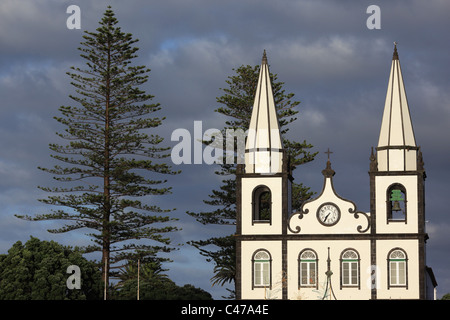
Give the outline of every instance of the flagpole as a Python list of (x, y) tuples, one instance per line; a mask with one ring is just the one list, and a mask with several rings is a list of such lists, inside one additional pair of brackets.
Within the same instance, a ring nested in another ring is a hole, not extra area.
[(137, 283), (137, 300), (139, 300), (140, 296), (139, 298), (140, 293), (140, 289), (139, 285), (140, 281), (140, 260), (138, 257), (138, 268)]
[(104, 288), (104, 300), (108, 299), (107, 298), (107, 271), (108, 273), (107, 266), (107, 259), (105, 259), (105, 264), (104, 269), (105, 269)]

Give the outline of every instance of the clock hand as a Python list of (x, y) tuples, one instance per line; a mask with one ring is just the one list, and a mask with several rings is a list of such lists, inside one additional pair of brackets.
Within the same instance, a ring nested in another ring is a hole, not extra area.
[(331, 213), (328, 213), (325, 218), (324, 221), (325, 222)]

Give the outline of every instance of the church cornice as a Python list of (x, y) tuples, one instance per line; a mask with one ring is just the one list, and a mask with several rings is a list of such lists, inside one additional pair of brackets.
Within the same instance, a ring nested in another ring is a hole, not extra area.
[(427, 233), (376, 233), (378, 234), (367, 233), (363, 234), (359, 233), (351, 233), (349, 234), (288, 234), (284, 235), (280, 234), (241, 234), (236, 236), (239, 240), (248, 241), (265, 241), (263, 240), (271, 241), (294, 240), (418, 240), (426, 240), (429, 238)]
[(386, 150), (419, 150), (420, 147), (415, 146), (403, 145), (391, 145), (387, 146), (383, 146), (377, 147), (376, 148), (377, 151)]
[(399, 176), (416, 175), (421, 176), (425, 174), (425, 172), (421, 170), (415, 170), (413, 171), (377, 171), (375, 172), (369, 171), (369, 175), (370, 174), (378, 176)]

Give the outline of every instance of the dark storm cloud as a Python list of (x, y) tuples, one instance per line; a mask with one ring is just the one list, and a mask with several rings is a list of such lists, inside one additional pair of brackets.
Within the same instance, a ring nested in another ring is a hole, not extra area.
[[(222, 127), (225, 119), (214, 111), (218, 106), (216, 100), (233, 68), (260, 63), (263, 49), (267, 50), (271, 70), (300, 101), (298, 120), (291, 126), (290, 139), (311, 142), (319, 153), (316, 161), (299, 167), (294, 174), (296, 179), (320, 193), (323, 180), (321, 173), (326, 161), (324, 150), (331, 147), (336, 190), (340, 195), (354, 201), (361, 210), (369, 210), (368, 159), (371, 147), (377, 144), (387, 85), (394, 41), (398, 42), (399, 53), (417, 142), (422, 146), (427, 174), (427, 229), (430, 235), (428, 257), (439, 283), (438, 291), (440, 295), (450, 291), (445, 267), (450, 262), (442, 259), (448, 252), (450, 218), (446, 212), (445, 196), (448, 192), (450, 147), (448, 142), (450, 113), (449, 98), (449, 43), (445, 40), (450, 26), (448, 15), (450, 4), (443, 1), (377, 1), (381, 11), (381, 30), (369, 30), (366, 26), (367, 8), (373, 1), (212, 1), (208, 0), (128, 1), (61, 1), (3, 0), (0, 5), (0, 162), (2, 208), (0, 212), (0, 251), (5, 252), (16, 240), (26, 241), (30, 233), (42, 239), (50, 238), (43, 224), (17, 221), (13, 213), (42, 213), (45, 208), (36, 200), (43, 195), (35, 189), (37, 185), (50, 185), (52, 178), (35, 167), (51, 165), (48, 142), (61, 142), (53, 132), (62, 130), (52, 117), (58, 114), (58, 106), (72, 103), (67, 95), (75, 93), (66, 74), (70, 66), (84, 66), (77, 50), (84, 30), (95, 31), (107, 5), (112, 5), (123, 31), (131, 33), (140, 40), (137, 63), (146, 65), (152, 70), (145, 88), (163, 108), (158, 115), (168, 117), (158, 132), (169, 146), (176, 145), (170, 139), (171, 132), (177, 128), (185, 128), (192, 132), (194, 119), (203, 121), (203, 130)], [(213, 172), (215, 167), (204, 165), (184, 165), (182, 174), (168, 179), (174, 193), (156, 200), (164, 208), (178, 208), (173, 214), (180, 219), (184, 231), (174, 236), (176, 242), (206, 238), (224, 231), (214, 226), (202, 226), (184, 212), (210, 210), (202, 204), (212, 189), (220, 186), (220, 180)], [(192, 283), (214, 293), (216, 298), (227, 294), (223, 289), (210, 287), (211, 266), (191, 248), (182, 248), (175, 253), (171, 275), (179, 284)], [(81, 30), (66, 29), (66, 7), (76, 3), (81, 9)], [(87, 240), (78, 235), (51, 238), (65, 244)], [(200, 268), (208, 276), (196, 277), (189, 270)]]

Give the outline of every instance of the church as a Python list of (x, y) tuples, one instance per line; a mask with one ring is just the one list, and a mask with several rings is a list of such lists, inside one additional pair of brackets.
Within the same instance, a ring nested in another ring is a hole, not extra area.
[(274, 101), (266, 52), (263, 56), (245, 149), (245, 164), (238, 164), (236, 176), (236, 206), (237, 210), (236, 229), (236, 297), (240, 299), (364, 300), (387, 299), (435, 299), (435, 288), (437, 284), (431, 268), (426, 265), (426, 244), (428, 237), (425, 228), (425, 172), (421, 149), (417, 146), (404, 85), (397, 48), (395, 43), (378, 145), (371, 153), (369, 160), (370, 212), (360, 212), (353, 201), (340, 197), (333, 185), (334, 172), (329, 155), (323, 170), (323, 189), (317, 197), (304, 202), (300, 210), (292, 213), (291, 204), (291, 184), (293, 180), (289, 167), (289, 160), (283, 147)]

